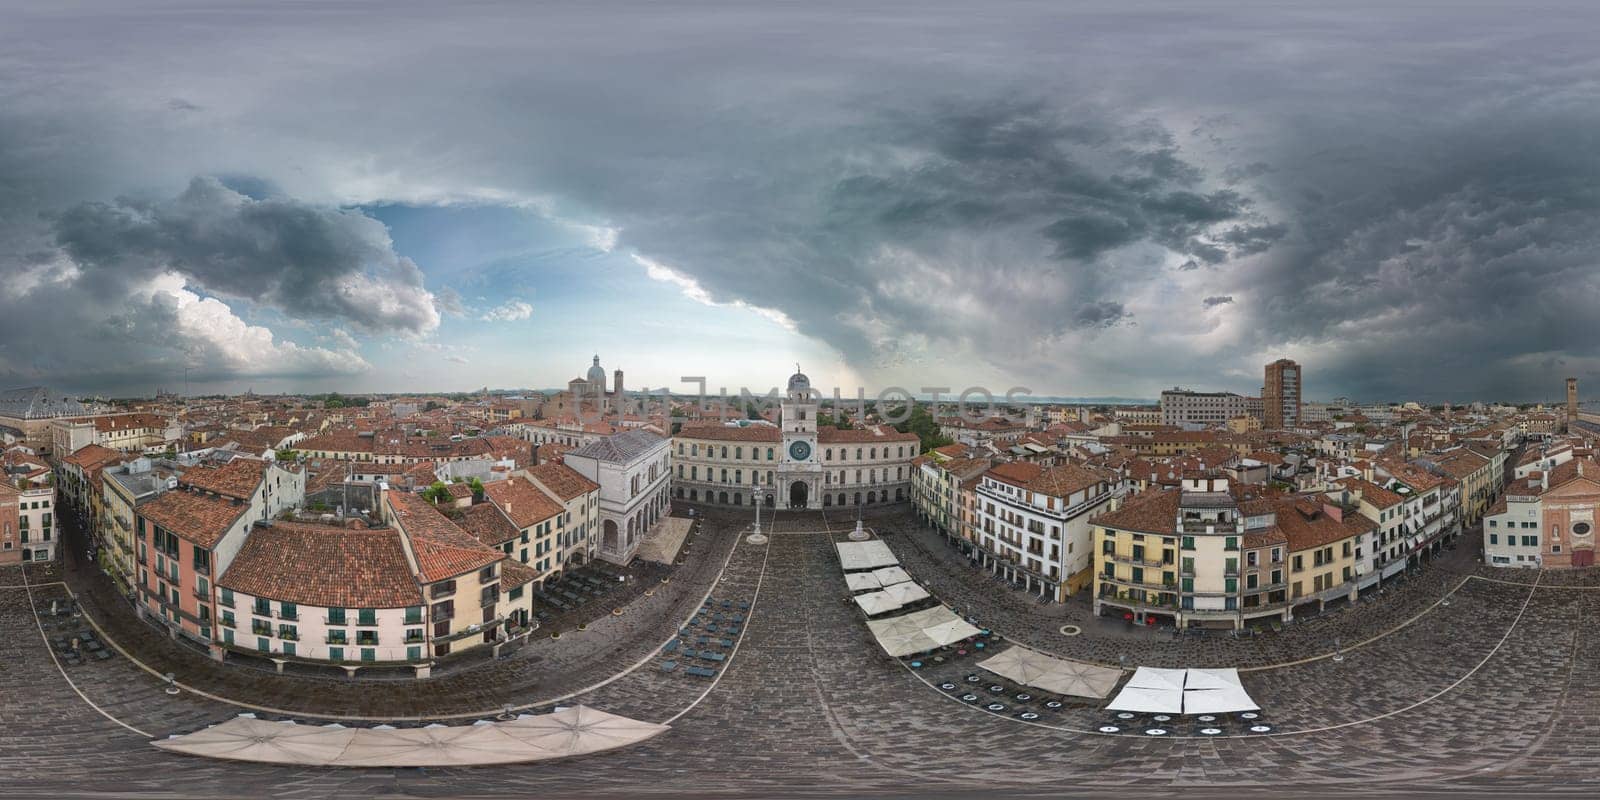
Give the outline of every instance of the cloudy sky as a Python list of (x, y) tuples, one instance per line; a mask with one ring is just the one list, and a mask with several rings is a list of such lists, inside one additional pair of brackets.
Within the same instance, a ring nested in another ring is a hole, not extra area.
[(715, 386), (769, 388), (800, 362), (819, 386), (1026, 386), (1037, 394), (1151, 396), (1171, 384), (1255, 393), (1264, 362), (1287, 355), (1304, 363), (1310, 396), (1370, 399), (1554, 399), (1569, 374), (1600, 390), (1600, 55), (1596, 4), (1202, 3), (621, 2), (213, 4), (62, 1), (4, 8), (0, 59), (0, 383), (113, 393), (192, 390), (433, 390), (556, 386), (583, 372), (594, 352), (636, 386), (687, 388), (680, 377), (703, 374)]

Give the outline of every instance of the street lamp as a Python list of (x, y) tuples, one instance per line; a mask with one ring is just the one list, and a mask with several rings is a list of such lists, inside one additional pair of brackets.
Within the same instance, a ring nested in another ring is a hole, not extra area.
[(768, 537), (761, 533), (760, 513), (763, 497), (763, 493), (760, 486), (753, 487), (752, 496), (755, 507), (755, 520), (753, 530), (746, 540), (748, 543), (758, 545), (767, 543)]

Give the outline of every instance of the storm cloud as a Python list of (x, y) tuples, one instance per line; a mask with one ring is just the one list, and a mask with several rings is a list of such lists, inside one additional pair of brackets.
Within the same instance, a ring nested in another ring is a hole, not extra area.
[(254, 300), (295, 318), (345, 322), (367, 332), (423, 334), (437, 327), (441, 319), (416, 263), (393, 252), (385, 226), (357, 211), (313, 206), (282, 198), (251, 199), (210, 177), (196, 177), (178, 197), (157, 203), (123, 199), (111, 203), (91, 202), (68, 209), (54, 221), (55, 242), (92, 282), (99, 273), (115, 273), (121, 280), (171, 271), (220, 296)]
[[(450, 9), (448, 37), (427, 5), (327, 5), (314, 21), (264, 7), (184, 12), (184, 30), (142, 27), (130, 38), (120, 9), (20, 13), (0, 43), (0, 271), (34, 300), (1, 302), (0, 375), (41, 375), (55, 349), (84, 376), (127, 359), (116, 347), (82, 347), (45, 335), (37, 300), (81, 305), (80, 336), (149, 341), (141, 355), (173, 360), (136, 319), (160, 292), (231, 307), (235, 318), (276, 335), (281, 371), (331, 369), (340, 344), (296, 344), (334, 357), (284, 350), (287, 325), (310, 324), (403, 341), (490, 313), (511, 298), (495, 297), (470, 313), (430, 263), (412, 264), (357, 204), (505, 204), (597, 230), (597, 247), (628, 252), (699, 303), (754, 308), (831, 349), (869, 384), (1015, 380), (1047, 393), (1150, 394), (1173, 383), (1254, 392), (1264, 363), (1284, 355), (1305, 363), (1308, 393), (1378, 399), (1544, 399), (1567, 374), (1600, 381), (1600, 264), (1596, 263), (1600, 65), (1588, 39), (1600, 10), (1575, 4), (1548, 13), (1470, 6), (1443, 16), (1376, 4), (1213, 7), (1202, 16), (1184, 4), (939, 4), (867, 12), (850, 3), (730, 8), (717, 3), (609, 8), (477, 5)], [(202, 348), (219, 375), (243, 362)]]

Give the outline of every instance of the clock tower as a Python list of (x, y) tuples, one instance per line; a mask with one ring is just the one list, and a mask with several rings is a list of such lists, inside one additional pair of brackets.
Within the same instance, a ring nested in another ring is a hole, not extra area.
[(789, 378), (780, 416), (783, 448), (780, 469), (783, 480), (779, 487), (779, 503), (792, 508), (819, 508), (823, 505), (819, 487), (822, 467), (817, 449), (818, 430), (817, 425), (818, 403), (807, 376), (800, 372), (797, 364), (797, 372)]

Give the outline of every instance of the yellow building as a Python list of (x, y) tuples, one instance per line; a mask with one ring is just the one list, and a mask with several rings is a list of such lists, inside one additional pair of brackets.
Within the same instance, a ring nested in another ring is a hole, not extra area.
[(1241, 628), (1250, 619), (1272, 617), (1288, 620), (1297, 605), (1355, 596), (1357, 541), (1377, 527), (1351, 507), (1342, 507), (1320, 496), (1238, 499), (1226, 478), (1209, 473), (1184, 477), (1179, 491), (1147, 491), (1129, 499), (1118, 509), (1092, 519), (1095, 558), (1094, 591), (1096, 615), (1127, 615), (1141, 624), (1155, 618), (1182, 627), (1224, 625)]

